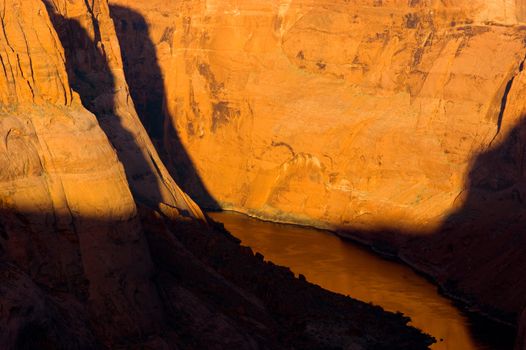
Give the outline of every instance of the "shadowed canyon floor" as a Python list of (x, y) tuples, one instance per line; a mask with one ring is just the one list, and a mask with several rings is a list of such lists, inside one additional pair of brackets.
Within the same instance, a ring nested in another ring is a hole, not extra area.
[(291, 268), (295, 274), (301, 273), (310, 281), (330, 290), (381, 306), (388, 310), (402, 312), (413, 320), (411, 324), (434, 336), (439, 341), (431, 347), (437, 350), (500, 350), (513, 349), (515, 332), (513, 328), (464, 313), (461, 307), (438, 293), (436, 286), (397, 261), (385, 260), (363, 247), (350, 242), (345, 242), (330, 232), (291, 225), (265, 222), (232, 212), (210, 212), (209, 216), (221, 223), (245, 245), (264, 255), (266, 259)]

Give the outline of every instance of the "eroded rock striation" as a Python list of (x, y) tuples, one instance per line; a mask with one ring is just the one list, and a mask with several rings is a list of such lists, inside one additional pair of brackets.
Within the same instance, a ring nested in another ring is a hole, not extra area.
[(180, 189), (167, 172), (135, 111), (123, 71), (119, 45), (106, 1), (1, 0), (0, 71), (0, 294), (0, 349), (102, 349), (106, 348), (177, 349), (274, 349), (291, 348), (312, 349), (342, 347), (361, 349), (379, 348), (425, 349), (433, 340), (407, 325), (409, 318), (323, 290), (294, 276), (288, 269), (276, 266), (242, 246), (221, 227), (207, 224), (198, 206)]
[(232, 209), (267, 219), (313, 225), (340, 231), (402, 257), (405, 261), (436, 278), (445, 289), (482, 310), (512, 322), (526, 305), (526, 282), (522, 277), (526, 264), (523, 252), (524, 202), (524, 66), (526, 54), (526, 1), (355, 0), (349, 1), (198, 1), (181, 2), (110, 0), (111, 11), (120, 40), (126, 74), (139, 114), (151, 135), (162, 145), (164, 156), (181, 186), (203, 205)]
[[(156, 323), (161, 307), (151, 280), (153, 269), (146, 241), (141, 231), (136, 208), (122, 164), (95, 116), (82, 107), (80, 99), (71, 90), (64, 62), (64, 51), (43, 3), (39, 1), (5, 0), (3, 4), (1, 57), (3, 66), (3, 92), (1, 126), (2, 133), (0, 209), (1, 213), (2, 280), (7, 284), (2, 285), (2, 348), (24, 347), (19, 343), (34, 333), (37, 342), (52, 338), (58, 348), (65, 348), (68, 343), (79, 348), (88, 348), (97, 342), (92, 336), (93, 329), (80, 327), (89, 321), (81, 317), (77, 318), (75, 309), (81, 309), (80, 315), (89, 313), (100, 321), (97, 330), (112, 338), (127, 337)], [(82, 302), (88, 308), (80, 308)], [(25, 289), (19, 291), (18, 284)]]
[[(164, 131), (165, 150), (177, 165), (182, 144), (209, 194), (223, 207), (252, 212), (261, 216), (334, 227), (349, 225), (366, 227), (433, 228), (442, 223), (442, 216), (451, 209), (465, 182), (470, 160), (489, 145), (496, 134), (514, 126), (518, 116), (504, 117), (509, 83), (519, 72), (526, 53), (519, 6), (505, 5), (512, 2), (360, 1), (313, 2), (309, 1), (242, 1), (238, 2), (194, 1), (164, 5), (159, 1), (138, 2), (123, 0), (112, 0), (112, 10), (125, 59), (129, 83), (140, 113), (154, 135)], [(199, 193), (188, 178), (180, 181), (189, 181), (188, 190)], [(157, 114), (164, 110), (164, 120)]]
[(120, 48), (110, 16), (107, 2), (97, 0), (90, 6), (83, 1), (57, 2), (48, 1), (49, 12), (64, 49), (69, 81), (73, 89), (78, 93), (85, 108), (97, 116), (99, 123), (117, 152), (119, 160), (124, 164), (128, 180), (136, 201), (155, 207), (158, 203), (185, 210), (190, 216), (203, 218), (200, 209), (178, 187), (166, 170), (136, 113), (128, 89), (122, 67)]

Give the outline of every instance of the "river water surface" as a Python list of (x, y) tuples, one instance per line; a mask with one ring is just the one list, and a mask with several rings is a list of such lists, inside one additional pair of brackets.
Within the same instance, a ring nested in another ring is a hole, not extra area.
[(359, 245), (343, 240), (328, 232), (304, 227), (260, 221), (241, 214), (230, 212), (220, 213), (208, 213), (213, 219), (220, 222), (245, 245), (264, 255), (265, 259), (290, 268), (295, 274), (304, 274), (308, 281), (319, 285), (326, 289), (381, 306), (388, 311), (400, 311), (412, 319), (412, 325), (435, 337), (438, 342), (431, 347), (437, 350), (509, 350), (513, 348), (513, 331), (496, 323), (470, 317), (454, 305), (452, 301), (438, 293), (437, 287), (408, 267), (398, 262), (385, 259)]

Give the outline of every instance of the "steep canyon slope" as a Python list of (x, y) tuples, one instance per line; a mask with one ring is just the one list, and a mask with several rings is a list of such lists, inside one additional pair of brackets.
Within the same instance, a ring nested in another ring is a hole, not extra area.
[(407, 318), (324, 290), (294, 276), (288, 269), (276, 266), (244, 247), (220, 227), (207, 225), (200, 209), (177, 185), (166, 170), (136, 113), (124, 75), (118, 42), (106, 0), (0, 0), (0, 23), (0, 133), (0, 349), (210, 349), (239, 348), (246, 349), (313, 348), (343, 346), (361, 349), (379, 348), (424, 349), (432, 340), (407, 325)]
[[(261, 216), (334, 227), (345, 225), (376, 227), (386, 224), (406, 228), (433, 228), (440, 224), (444, 213), (450, 210), (465, 182), (469, 162), (490, 143), (498, 131), (504, 132), (514, 126), (519, 115), (503, 116), (510, 82), (518, 73), (526, 52), (522, 25), (511, 25), (521, 18), (520, 11), (505, 8), (505, 2), (383, 1), (196, 1), (176, 2), (112, 0), (113, 14), (124, 55), (131, 92), (150, 132), (165, 143), (164, 149), (176, 165), (180, 159), (178, 142), (183, 144), (207, 192), (223, 207), (252, 212)], [(200, 189), (190, 183), (184, 187), (198, 195)]]
[(526, 304), (525, 256), (524, 217), (524, 104), (526, 41), (526, 2), (520, 0), (484, 1), (392, 0), (311, 1), (307, 0), (233, 1), (194, 0), (182, 2), (111, 0), (111, 12), (120, 40), (128, 82), (141, 119), (156, 142), (181, 186), (204, 206), (232, 209), (268, 219), (306, 224), (337, 230), (389, 251), (436, 278), (443, 287), (479, 308), (513, 322)]

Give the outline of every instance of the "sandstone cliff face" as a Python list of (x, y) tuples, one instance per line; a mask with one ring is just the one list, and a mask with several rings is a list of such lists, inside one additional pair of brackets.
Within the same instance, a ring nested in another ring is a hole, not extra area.
[[(526, 304), (525, 283), (519, 278), (526, 265), (522, 252), (524, 180), (523, 104), (526, 6), (525, 1), (372, 1), (195, 1), (179, 2), (111, 0), (111, 12), (120, 38), (130, 90), (143, 121), (152, 135), (158, 138), (180, 184), (204, 205), (217, 205), (273, 220), (296, 222), (335, 229), (400, 254), (405, 260), (432, 275), (447, 289), (503, 317), (514, 317)], [(198, 181), (187, 174), (198, 174)]]
[[(249, 1), (233, 2), (195, 1), (161, 6), (159, 1), (139, 2), (114, 0), (114, 14), (128, 66), (130, 86), (139, 86), (136, 100), (147, 124), (155, 122), (157, 117), (147, 111), (165, 110), (165, 150), (175, 163), (181, 159), (181, 142), (204, 184), (204, 188), (222, 207), (251, 212), (261, 216), (321, 225), (334, 228), (347, 225), (368, 227), (396, 226), (403, 228), (431, 229), (439, 225), (464, 186), (471, 159), (489, 144), (502, 124), (502, 102), (508, 82), (516, 74), (525, 55), (522, 27), (503, 25), (521, 20), (520, 2), (426, 2), (416, 1), (266, 2)], [(157, 58), (159, 64), (157, 78), (164, 77), (164, 84), (150, 82)], [(145, 47), (138, 39), (147, 37), (155, 47)], [(187, 190), (203, 195), (190, 183)]]
[[(1, 56), (3, 67), (1, 132), (3, 141), (0, 159), (0, 191), (2, 272), (7, 284), (2, 286), (2, 347), (20, 346), (18, 335), (45, 332), (50, 329), (58, 335), (65, 330), (62, 347), (69, 342), (86, 348), (95, 343), (90, 327), (74, 329), (88, 321), (82, 317), (69, 328), (60, 320), (62, 307), (70, 317), (75, 318), (76, 305), (81, 301), (87, 304), (91, 313), (100, 320), (98, 332), (104, 329), (105, 336), (118, 338), (132, 336), (141, 330), (151, 329), (158, 322), (160, 305), (151, 284), (152, 265), (122, 164), (94, 116), (82, 107), (78, 96), (72, 95), (64, 62), (64, 52), (43, 3), (39, 1), (6, 0), (3, 4)], [(68, 293), (78, 299), (60, 302), (50, 297), (38, 298), (45, 293), (37, 285), (52, 289), (56, 293)], [(8, 272), (16, 268), (4, 266), (6, 261), (14, 264), (24, 272)], [(16, 287), (23, 284), (22, 295), (30, 294), (27, 298), (19, 296)], [(85, 332), (75, 341), (75, 331)]]
[[(106, 0), (79, 1), (1, 0), (0, 64), (0, 134), (0, 349), (97, 349), (112, 348), (195, 349), (212, 348), (274, 349), (286, 347), (309, 348), (342, 345), (358, 348), (385, 347), (393, 343), (405, 349), (423, 349), (431, 342), (430, 338), (407, 326), (408, 319), (400, 315), (384, 313), (381, 309), (329, 293), (295, 277), (289, 270), (265, 262), (219, 227), (214, 229), (195, 219), (202, 218), (202, 212), (177, 186), (165, 169), (135, 112), (123, 72), (119, 46)], [(334, 317), (336, 310), (346, 310), (343, 317)], [(327, 332), (335, 336), (327, 343)]]
[(66, 65), (69, 73), (69, 80), (74, 90), (79, 93), (84, 106), (97, 116), (102, 128), (107, 134), (126, 170), (133, 194), (138, 201), (157, 208), (160, 203), (169, 207), (182, 209), (191, 216), (202, 218), (202, 214), (194, 202), (181, 191), (166, 170), (141, 123), (138, 118), (128, 92), (126, 81), (123, 73), (120, 49), (106, 1), (95, 1), (91, 6), (83, 1), (73, 1), (58, 3), (47, 1), (51, 16), (65, 50)]

